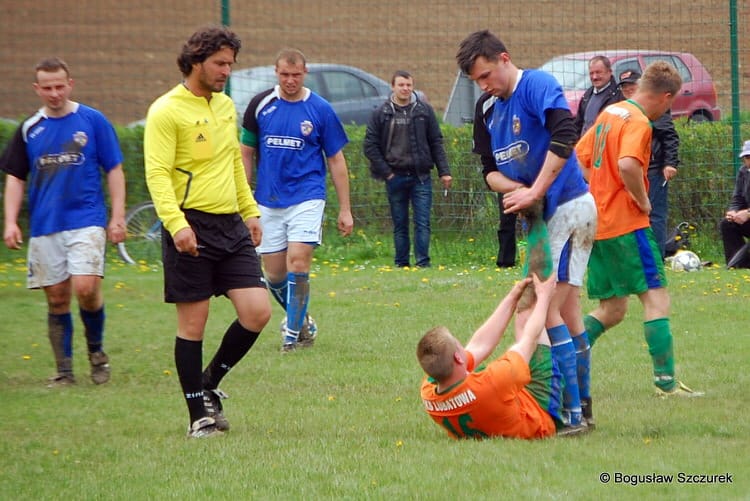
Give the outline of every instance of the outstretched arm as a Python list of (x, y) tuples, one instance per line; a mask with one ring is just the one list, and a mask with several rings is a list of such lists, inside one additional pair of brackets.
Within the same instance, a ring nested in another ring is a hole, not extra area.
[(508, 351), (514, 351), (520, 354), (528, 364), (536, 348), (539, 337), (544, 330), (548, 310), (551, 299), (554, 293), (556, 282), (556, 275), (552, 274), (546, 281), (542, 282), (535, 273), (533, 279), (536, 296), (536, 302), (532, 311), (526, 322), (520, 335), (515, 344), (510, 347)]
[(512, 290), (507, 294), (487, 320), (477, 329), (468, 343), (465, 349), (473, 354), (477, 366), (493, 352), (500, 341), (515, 311), (518, 301), (527, 285), (531, 283), (531, 279), (527, 277), (515, 284)]

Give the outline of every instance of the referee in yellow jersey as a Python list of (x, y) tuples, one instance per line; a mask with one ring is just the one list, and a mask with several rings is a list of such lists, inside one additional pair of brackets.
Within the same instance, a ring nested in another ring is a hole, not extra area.
[[(174, 353), (176, 367), (190, 416), (188, 437), (199, 438), (217, 435), (229, 429), (221, 401), (227, 395), (218, 389), (219, 382), (248, 352), (271, 316), (271, 307), (255, 246), (260, 244), (262, 233), (257, 205), (246, 180), (239, 147), (236, 111), (232, 101), (223, 91), (241, 44), (236, 34), (223, 27), (207, 27), (194, 33), (184, 45), (177, 61), (184, 80), (154, 102), (148, 110), (144, 139), (146, 181), (158, 215), (164, 225), (162, 238), (165, 302), (176, 304), (177, 328)], [(228, 328), (214, 357), (203, 371), (202, 347), (211, 296), (226, 295), (235, 307), (237, 318)]]

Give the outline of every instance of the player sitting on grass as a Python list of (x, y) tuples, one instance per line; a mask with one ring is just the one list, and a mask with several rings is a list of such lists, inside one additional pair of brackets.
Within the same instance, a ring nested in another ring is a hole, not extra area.
[(424, 335), (417, 346), (417, 358), (426, 375), (421, 388), (421, 395), (426, 412), (454, 438), (483, 438), (496, 436), (530, 439), (549, 437), (556, 434), (567, 435), (586, 431), (586, 427), (565, 427), (560, 416), (562, 378), (551, 355), (550, 342), (544, 326), (551, 299), (555, 290), (555, 275), (543, 282), (534, 273), (533, 283), (536, 299), (532, 310), (519, 311), (516, 323), (516, 342), (499, 358), (491, 362), (482, 370), (474, 371), (497, 347), (525, 289), (531, 286), (532, 278), (526, 278), (516, 284), (481, 327), (476, 331), (465, 348), (443, 325), (433, 328)]

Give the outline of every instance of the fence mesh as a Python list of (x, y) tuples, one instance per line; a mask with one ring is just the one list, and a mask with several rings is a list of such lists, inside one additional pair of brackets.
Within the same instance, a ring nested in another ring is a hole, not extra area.
[[(746, 29), (750, 7), (747, 1), (654, 1), (606, 2), (532, 0), (482, 1), (425, 0), (368, 2), (353, 0), (299, 1), (283, 0), (183, 1), (39, 0), (32, 2), (3, 2), (0, 20), (0, 58), (5, 65), (4, 85), (0, 90), (0, 117), (18, 120), (40, 106), (31, 86), (34, 63), (45, 56), (57, 55), (69, 62), (75, 83), (73, 98), (102, 110), (115, 124), (124, 125), (144, 118), (150, 102), (181, 79), (175, 61), (183, 41), (200, 25), (224, 22), (232, 26), (244, 42), (235, 69), (272, 64), (277, 50), (289, 46), (302, 49), (309, 61), (353, 65), (387, 81), (395, 69), (408, 69), (415, 77), (417, 87), (424, 92), (440, 117), (446, 111), (458, 73), (454, 57), (460, 39), (474, 30), (489, 28), (505, 42), (516, 65), (537, 68), (555, 56), (582, 51), (629, 50), (644, 49), (692, 53), (706, 68), (710, 77), (701, 77), (701, 83), (714, 84), (722, 120), (696, 132), (686, 126), (679, 129), (689, 147), (684, 149), (680, 173), (670, 190), (671, 225), (686, 216), (713, 230), (730, 197), (737, 162), (737, 140), (750, 139), (746, 123), (750, 96), (750, 55)], [(477, 160), (470, 152), (470, 133), (448, 134), (456, 188), (446, 197), (436, 190), (433, 225), (451, 231), (473, 231), (497, 223), (497, 202), (481, 182)], [(360, 224), (387, 228), (390, 222), (383, 187), (369, 178), (362, 153), (352, 148), (346, 152), (352, 174), (354, 212)], [(137, 171), (143, 165), (129, 166), (130, 202), (147, 197)], [(349, 128), (352, 137), (364, 134), (360, 129)]]

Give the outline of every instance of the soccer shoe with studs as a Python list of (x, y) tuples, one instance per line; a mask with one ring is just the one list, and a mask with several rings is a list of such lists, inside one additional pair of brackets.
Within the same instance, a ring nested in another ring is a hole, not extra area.
[(661, 398), (676, 396), (678, 397), (689, 398), (702, 397), (706, 394), (704, 392), (696, 391), (690, 388), (680, 381), (677, 381), (675, 387), (672, 389), (667, 391), (657, 387), (656, 390), (656, 395)]
[(221, 431), (228, 431), (230, 427), (229, 423), (223, 412), (223, 406), (220, 400), (228, 398), (228, 395), (219, 388), (213, 389), (203, 389), (203, 399), (205, 408), (210, 417), (214, 419), (217, 428)]
[(223, 431), (219, 430), (214, 419), (210, 417), (203, 417), (193, 422), (188, 430), (187, 437), (190, 438), (206, 438), (223, 435)]
[(71, 373), (59, 373), (53, 376), (52, 376), (47, 379), (47, 388), (53, 388), (74, 385), (76, 382), (74, 375)]
[(110, 368), (108, 355), (102, 351), (98, 351), (93, 353), (89, 353), (88, 357), (90, 362), (91, 370), (91, 379), (96, 384), (103, 384), (109, 382), (111, 370)]

